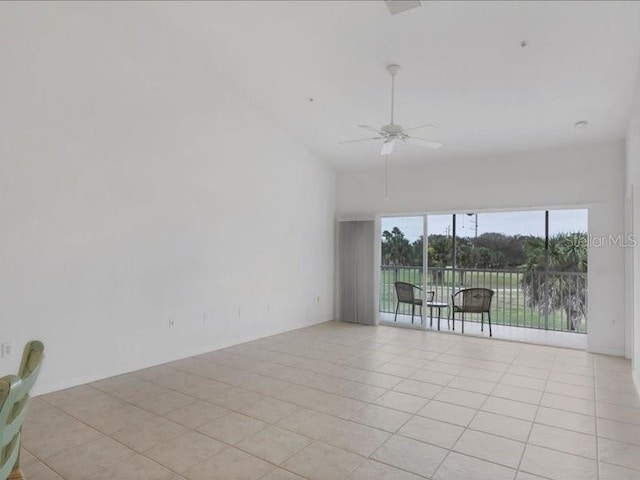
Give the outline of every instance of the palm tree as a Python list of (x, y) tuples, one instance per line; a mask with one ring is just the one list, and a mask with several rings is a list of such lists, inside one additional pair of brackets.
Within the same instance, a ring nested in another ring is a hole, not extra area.
[[(567, 321), (567, 330), (577, 330), (581, 322), (586, 318), (587, 300), (587, 286), (583, 276), (578, 274), (587, 272), (587, 239), (585, 233), (563, 233), (550, 238), (548, 251), (545, 247), (541, 239), (531, 240), (525, 248), (526, 260), (525, 267), (526, 271), (523, 275), (521, 281), (529, 305), (537, 308), (542, 314), (547, 315), (554, 310), (562, 310), (565, 314)], [(546, 274), (546, 264), (547, 260), (549, 275)]]

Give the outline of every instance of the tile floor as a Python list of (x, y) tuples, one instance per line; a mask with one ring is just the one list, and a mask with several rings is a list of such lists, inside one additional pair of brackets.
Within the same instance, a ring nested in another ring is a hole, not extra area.
[(331, 322), (34, 398), (23, 434), (23, 466), (28, 480), (68, 479), (173, 480), (422, 480), (504, 480), (625, 480), (640, 479), (640, 402), (631, 380), (628, 360), (557, 348), (388, 327), (367, 327)]

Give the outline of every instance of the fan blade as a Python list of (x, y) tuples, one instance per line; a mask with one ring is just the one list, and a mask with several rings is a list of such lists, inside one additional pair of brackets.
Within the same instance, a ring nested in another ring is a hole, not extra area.
[(422, 146), (433, 149), (438, 149), (442, 147), (442, 143), (435, 142), (430, 140), (417, 137), (407, 136), (405, 139), (406, 142), (413, 144)]
[(395, 142), (391, 139), (384, 142), (381, 149), (380, 155), (384, 156), (392, 153), (394, 144)]
[(377, 128), (365, 125), (358, 125), (359, 128), (362, 128), (376, 133), (380, 133), (380, 129), (377, 129)]
[(344, 141), (338, 143), (340, 144), (344, 144), (360, 142), (366, 141), (377, 140), (384, 138), (382, 137), (372, 137), (374, 138), (355, 139), (356, 140)]
[(413, 127), (406, 129), (404, 129), (405, 132), (410, 131), (426, 128), (429, 128), (438, 129), (438, 126), (433, 124), (427, 124), (425, 125)]

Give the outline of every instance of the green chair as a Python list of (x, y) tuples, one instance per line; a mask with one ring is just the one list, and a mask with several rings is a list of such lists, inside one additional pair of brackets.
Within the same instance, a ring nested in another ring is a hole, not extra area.
[(0, 480), (24, 480), (19, 464), (21, 430), (26, 415), (29, 393), (37, 378), (42, 362), (44, 347), (40, 341), (31, 341), (25, 347), (18, 376), (10, 375), (0, 378)]

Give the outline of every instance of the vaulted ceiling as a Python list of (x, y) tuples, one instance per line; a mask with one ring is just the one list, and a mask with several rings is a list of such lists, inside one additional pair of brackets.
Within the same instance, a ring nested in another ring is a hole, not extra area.
[[(441, 150), (431, 151), (418, 146), (399, 145), (393, 153), (394, 163), (425, 162), (600, 142), (624, 138), (640, 51), (640, 2), (542, 2), (422, 1), (421, 7), (392, 16), (383, 1), (238, 1), (222, 2), (112, 4), (96, 6), (67, 4), (66, 11), (80, 10), (88, 32), (93, 24), (114, 25), (112, 43), (118, 43), (125, 29), (139, 29), (137, 40), (145, 44), (142, 53), (130, 52), (138, 65), (157, 60), (167, 42), (185, 52), (185, 61), (208, 65), (317, 156), (345, 169), (378, 164), (380, 146), (373, 141), (339, 146), (340, 141), (371, 136), (357, 124), (380, 126), (389, 122), (390, 79), (384, 67), (394, 62), (403, 67), (396, 80), (396, 122), (406, 127), (431, 123), (440, 128), (419, 133), (445, 144)], [(578, 120), (588, 120), (588, 128), (578, 129), (573, 126)], [(207, 96), (207, 82), (199, 81), (200, 95)], [(122, 68), (135, 65), (128, 60)]]

